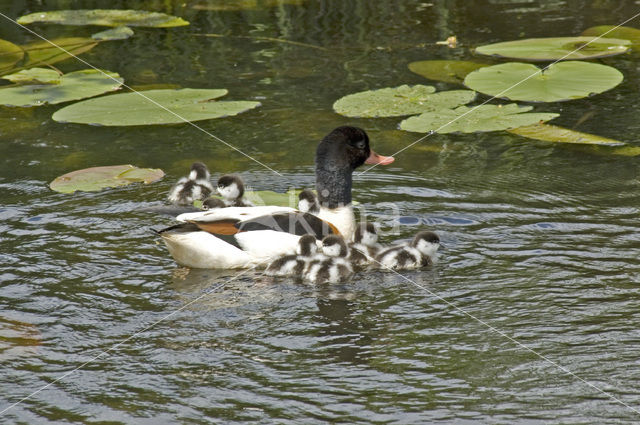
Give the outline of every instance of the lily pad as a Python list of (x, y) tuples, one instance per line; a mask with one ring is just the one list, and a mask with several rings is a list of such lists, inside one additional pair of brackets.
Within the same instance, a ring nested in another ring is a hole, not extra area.
[[(46, 41), (37, 41), (26, 44), (22, 46), (27, 56), (27, 60), (19, 69), (24, 69), (44, 65), (49, 65), (63, 61), (90, 50), (97, 45), (97, 41), (90, 38), (72, 37), (62, 38), (51, 39), (50, 42)], [(60, 49), (60, 47), (64, 48), (68, 53)]]
[(5, 75), (2, 78), (17, 84), (58, 84), (61, 80), (61, 76), (57, 71), (47, 68), (30, 68), (32, 69), (23, 70), (13, 74)]
[(228, 93), (226, 89), (192, 89), (186, 88), (177, 90), (151, 90), (140, 93), (126, 93), (107, 96), (75, 103), (64, 108), (54, 113), (52, 118), (56, 121), (111, 126), (122, 126), (182, 123), (186, 120), (193, 121), (232, 116), (260, 106), (260, 102), (246, 101), (215, 101), (215, 99)]
[(431, 132), (442, 133), (450, 133), (457, 132), (466, 133), (496, 131), (519, 127), (553, 119), (560, 115), (555, 113), (530, 113), (532, 106), (521, 107), (516, 104), (508, 104), (504, 105), (481, 105), (473, 108), (461, 106), (453, 110), (448, 110), (426, 113), (406, 119), (400, 123), (400, 129), (407, 131), (423, 133)]
[(62, 75), (58, 83), (54, 84), (32, 84), (0, 89), (0, 104), (7, 106), (40, 106), (46, 104), (55, 104), (95, 96), (110, 91), (116, 90), (123, 84), (123, 79), (116, 73), (91, 69), (86, 69)]
[(293, 5), (298, 6), (304, 4), (307, 0), (236, 0), (232, 1), (224, 0), (207, 0), (205, 4), (196, 4), (191, 7), (194, 9), (200, 10), (223, 11), (232, 11), (245, 10), (262, 9), (270, 7), (275, 7), (285, 5)]
[(511, 133), (533, 139), (551, 142), (569, 143), (578, 144), (604, 145), (609, 146), (622, 146), (626, 145), (625, 143), (615, 140), (591, 134), (576, 131), (553, 125), (541, 123), (538, 123), (533, 125), (515, 128), (508, 130)]
[(101, 41), (105, 41), (120, 40), (126, 39), (134, 35), (134, 31), (130, 28), (126, 26), (120, 26), (115, 28), (103, 31), (92, 35), (91, 38), (95, 40)]
[(473, 90), (493, 96), (515, 100), (534, 102), (550, 102), (563, 101), (582, 98), (608, 90), (618, 85), (623, 79), (622, 73), (614, 68), (604, 65), (593, 63), (574, 61), (554, 63), (543, 70), (532, 64), (515, 62), (496, 65), (479, 69), (469, 74), (464, 81), (465, 85)]
[(632, 44), (632, 49), (638, 49), (640, 46), (640, 29), (623, 26), (603, 25), (589, 28), (580, 35), (585, 36), (601, 36), (605, 34), (609, 37), (620, 39), (629, 40)]
[(591, 59), (611, 56), (627, 52), (631, 43), (627, 40), (614, 38), (600, 38), (588, 36), (582, 37), (533, 38), (491, 44), (478, 47), (475, 51), (480, 54), (498, 57), (531, 61), (543, 61)]
[(431, 86), (419, 85), (412, 86), (402, 85), (403, 86), (361, 92), (345, 96), (335, 102), (333, 108), (339, 114), (350, 117), (388, 117), (409, 115), (455, 107), (472, 101), (475, 97), (475, 92), (466, 90), (458, 90), (435, 93), (435, 88)]
[(180, 18), (162, 13), (139, 10), (97, 9), (79, 9), (77, 10), (63, 10), (39, 12), (29, 14), (18, 18), (17, 23), (24, 25), (35, 23), (51, 23), (69, 25), (95, 25), (115, 27), (123, 26), (160, 27), (172, 27), (189, 25), (189, 22)]
[(21, 47), (10, 42), (5, 40), (0, 39), (0, 73), (6, 70), (10, 70), (13, 66), (23, 59), (24, 55), (24, 51)]
[(411, 71), (426, 78), (433, 80), (451, 83), (457, 83), (461, 84), (466, 76), (471, 72), (482, 67), (488, 66), (488, 64), (478, 62), (468, 61), (442, 60), (427, 60), (425, 61), (412, 62), (408, 66)]
[(164, 172), (159, 169), (142, 169), (129, 165), (117, 165), (113, 166), (105, 166), (88, 168), (71, 172), (58, 177), (50, 183), (50, 188), (55, 191), (63, 193), (72, 193), (76, 191), (98, 191), (110, 187), (117, 187), (137, 182), (151, 183), (160, 179), (164, 176)]

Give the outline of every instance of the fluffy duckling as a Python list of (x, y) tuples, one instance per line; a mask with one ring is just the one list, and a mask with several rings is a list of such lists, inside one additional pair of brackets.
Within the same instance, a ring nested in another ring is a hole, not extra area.
[(354, 235), (354, 242), (349, 245), (349, 254), (348, 259), (352, 264), (353, 266), (362, 267), (372, 262), (375, 257), (382, 249), (381, 245), (378, 242), (378, 236), (376, 228), (374, 224), (370, 222), (366, 222), (357, 226)]
[(224, 201), (218, 198), (216, 198), (210, 197), (203, 201), (202, 209), (207, 210), (219, 208), (224, 208), (227, 206)]
[(312, 235), (304, 235), (299, 240), (296, 249), (296, 254), (283, 256), (272, 262), (266, 269), (265, 274), (272, 276), (301, 276), (308, 265), (317, 253), (318, 248), (316, 238)]
[(168, 198), (169, 202), (176, 205), (192, 205), (195, 200), (199, 200), (207, 198), (213, 191), (213, 187), (210, 181), (210, 174), (205, 164), (198, 162), (192, 164), (190, 172), (187, 177), (182, 177), (172, 188), (169, 193)]
[(243, 200), (244, 190), (244, 184), (241, 178), (235, 175), (223, 175), (218, 179), (217, 188), (218, 193), (222, 196), (226, 206), (243, 207), (250, 207), (255, 206), (250, 202), (244, 199)]
[(353, 273), (352, 265), (347, 261), (348, 251), (348, 246), (342, 237), (337, 235), (328, 235), (322, 241), (322, 247), (323, 255), (318, 256), (317, 258), (310, 262), (308, 267), (303, 276), (304, 280), (313, 283), (337, 283), (346, 279)]
[(312, 190), (308, 189), (304, 189), (299, 195), (298, 210), (302, 212), (314, 214), (314, 215), (319, 212), (320, 208), (316, 194)]
[(436, 233), (429, 231), (420, 231), (409, 244), (405, 244), (389, 248), (381, 252), (376, 256), (375, 260), (382, 268), (401, 269), (413, 269), (433, 264), (436, 259), (436, 253), (440, 245), (440, 239)]

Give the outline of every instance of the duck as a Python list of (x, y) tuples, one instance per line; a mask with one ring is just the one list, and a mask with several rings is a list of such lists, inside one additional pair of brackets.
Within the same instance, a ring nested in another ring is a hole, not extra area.
[(408, 269), (414, 269), (433, 264), (437, 259), (436, 254), (440, 244), (440, 239), (438, 235), (431, 231), (420, 231), (415, 236), (411, 242), (407, 244), (403, 244), (389, 248), (377, 254), (375, 258), (376, 263), (382, 268), (397, 270)]
[(348, 258), (354, 267), (362, 267), (370, 264), (382, 248), (380, 244), (378, 244), (378, 235), (377, 230), (374, 224), (370, 222), (365, 222), (357, 226), (353, 238), (353, 242), (349, 244), (349, 254)]
[(202, 200), (208, 197), (213, 191), (213, 187), (210, 181), (210, 174), (208, 169), (204, 163), (200, 162), (194, 162), (191, 166), (189, 176), (180, 178), (176, 184), (170, 190), (168, 196), (168, 201), (175, 205), (192, 205), (195, 200)]
[(347, 244), (342, 236), (336, 235), (329, 235), (322, 239), (322, 255), (315, 257), (309, 264), (303, 275), (303, 280), (307, 282), (315, 284), (322, 283), (338, 283), (347, 279), (353, 274), (353, 269), (350, 263), (347, 259), (349, 252)]
[(298, 210), (302, 212), (307, 212), (313, 214), (317, 214), (320, 210), (318, 199), (316, 195), (312, 190), (308, 189), (303, 189), (299, 195)]
[(227, 205), (222, 199), (211, 197), (209, 197), (203, 201), (202, 209), (207, 210), (219, 208), (223, 208), (227, 207)]
[(318, 251), (317, 240), (314, 235), (305, 235), (300, 237), (296, 251), (296, 254), (283, 256), (270, 263), (265, 270), (265, 274), (271, 276), (296, 276), (301, 277), (309, 264), (315, 257)]
[(315, 157), (316, 188), (319, 207), (317, 214), (300, 211), (292, 207), (272, 206), (230, 207), (182, 214), (175, 218), (179, 223), (157, 232), (162, 238), (171, 256), (180, 265), (193, 268), (241, 268), (265, 266), (280, 257), (294, 254), (301, 235), (310, 234), (320, 239), (332, 234), (340, 235), (349, 240), (353, 237), (356, 225), (352, 204), (352, 172), (363, 164), (392, 164), (394, 157), (380, 155), (371, 149), (368, 134), (361, 128), (350, 126), (341, 126), (328, 133), (318, 144)]
[(217, 192), (221, 195), (226, 206), (245, 207), (253, 207), (254, 205), (250, 202), (244, 199), (243, 198), (245, 190), (243, 181), (238, 175), (223, 175), (218, 179), (217, 186)]

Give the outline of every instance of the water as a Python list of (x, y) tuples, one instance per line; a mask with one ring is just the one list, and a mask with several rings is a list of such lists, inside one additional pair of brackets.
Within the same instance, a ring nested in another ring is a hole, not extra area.
[[(638, 356), (640, 345), (640, 270), (637, 216), (640, 202), (637, 158), (618, 155), (613, 150), (532, 142), (507, 133), (435, 135), (397, 156), (393, 166), (376, 168), (356, 180), (354, 198), (389, 231), (384, 240), (407, 238), (424, 226), (438, 230), (446, 246), (438, 266), (406, 273), (366, 272), (344, 285), (310, 287), (287, 281), (274, 285), (254, 272), (188, 270), (177, 267), (151, 230), (171, 224), (171, 219), (139, 211), (162, 203), (172, 183), (196, 160), (205, 161), (216, 174), (236, 170), (255, 189), (281, 190), (313, 184), (313, 149), (319, 138), (335, 126), (351, 123), (366, 128), (377, 151), (387, 155), (416, 141), (417, 135), (396, 131), (397, 119), (351, 120), (332, 113), (331, 104), (341, 96), (365, 89), (428, 82), (407, 69), (408, 62), (427, 59), (470, 58), (469, 46), (514, 38), (574, 35), (593, 25), (619, 23), (639, 11), (635, 2), (398, 1), (390, 2), (309, 0), (305, 4), (220, 12), (195, 9), (196, 2), (110, 2), (109, 7), (131, 7), (177, 14), (193, 22), (189, 28), (138, 30), (130, 40), (104, 43), (83, 56), (91, 64), (120, 73), (128, 84), (178, 84), (186, 87), (229, 88), (228, 99), (260, 99), (262, 108), (233, 118), (201, 122), (200, 126), (284, 174), (281, 178), (187, 125), (131, 128), (100, 128), (51, 122), (54, 107), (0, 110), (0, 230), (0, 363), (0, 410), (45, 386), (50, 386), (2, 414), (2, 423), (360, 423), (625, 424), (639, 421)], [(556, 124), (572, 127), (587, 113), (593, 114), (576, 129), (637, 144), (637, 55), (606, 60), (626, 74), (621, 86), (591, 99), (536, 107), (562, 113)], [(65, 196), (48, 190), (47, 183), (62, 173), (85, 167), (123, 163), (162, 168), (169, 174), (161, 183)], [(13, 17), (43, 9), (106, 7), (97, 1), (0, 2), (0, 10)], [(48, 37), (91, 34), (95, 28), (33, 26)], [(241, 38), (205, 38), (193, 33), (283, 38), (327, 49)], [(32, 38), (6, 21), (0, 27), (0, 37), (22, 43)], [(431, 44), (452, 34), (463, 44), (457, 50)], [(69, 60), (57, 66), (66, 72), (84, 67)], [(455, 85), (434, 83), (441, 90)]]

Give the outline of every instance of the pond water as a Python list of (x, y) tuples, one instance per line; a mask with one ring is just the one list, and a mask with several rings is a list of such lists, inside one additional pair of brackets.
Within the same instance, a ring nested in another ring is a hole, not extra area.
[[(161, 11), (189, 19), (191, 26), (172, 29), (137, 29), (134, 38), (101, 44), (81, 57), (95, 66), (120, 73), (129, 85), (168, 84), (200, 88), (228, 88), (230, 100), (261, 100), (262, 107), (235, 117), (201, 122), (200, 126), (281, 173), (276, 175), (189, 125), (110, 128), (59, 124), (49, 119), (58, 106), (24, 109), (0, 108), (0, 282), (0, 411), (31, 395), (2, 413), (1, 423), (203, 423), (360, 423), (625, 424), (640, 421), (640, 270), (638, 157), (622, 155), (612, 149), (536, 142), (505, 132), (464, 135), (433, 135), (397, 155), (395, 163), (357, 176), (354, 195), (369, 216), (383, 225), (385, 242), (409, 237), (422, 227), (437, 230), (446, 246), (436, 267), (399, 274), (376, 271), (362, 273), (344, 285), (313, 287), (288, 281), (272, 284), (254, 272), (191, 270), (178, 268), (151, 229), (171, 225), (172, 219), (139, 211), (163, 204), (169, 188), (196, 159), (206, 162), (214, 173), (239, 172), (253, 189), (283, 191), (313, 185), (313, 151), (319, 139), (337, 125), (352, 124), (366, 128), (377, 151), (389, 155), (415, 142), (420, 135), (396, 130), (398, 119), (349, 119), (331, 112), (334, 100), (357, 91), (406, 84), (429, 83), (446, 90), (457, 85), (429, 81), (407, 70), (408, 62), (430, 59), (469, 59), (475, 45), (526, 37), (577, 35), (589, 26), (620, 23), (639, 11), (635, 1), (438, 1), (300, 0), (289, 6), (265, 1), (249, 10), (207, 10), (215, 1), (110, 1), (108, 7)], [(637, 54), (605, 60), (625, 73), (625, 81), (613, 90), (586, 100), (535, 106), (537, 110), (561, 113), (554, 123), (639, 145)], [(167, 176), (160, 182), (92, 193), (57, 194), (47, 187), (54, 177), (84, 167), (127, 163), (166, 170)], [(12, 17), (41, 10), (106, 7), (100, 1), (0, 1), (0, 11)], [(31, 28), (48, 37), (88, 35), (100, 29), (35, 24)], [(1, 22), (0, 37), (20, 44), (35, 38), (9, 21)], [(55, 65), (66, 72), (86, 67), (72, 60)], [(457, 48), (433, 44), (452, 35), (459, 39)], [(281, 38), (304, 44), (267, 41), (257, 37)], [(640, 27), (638, 18), (627, 25)]]

